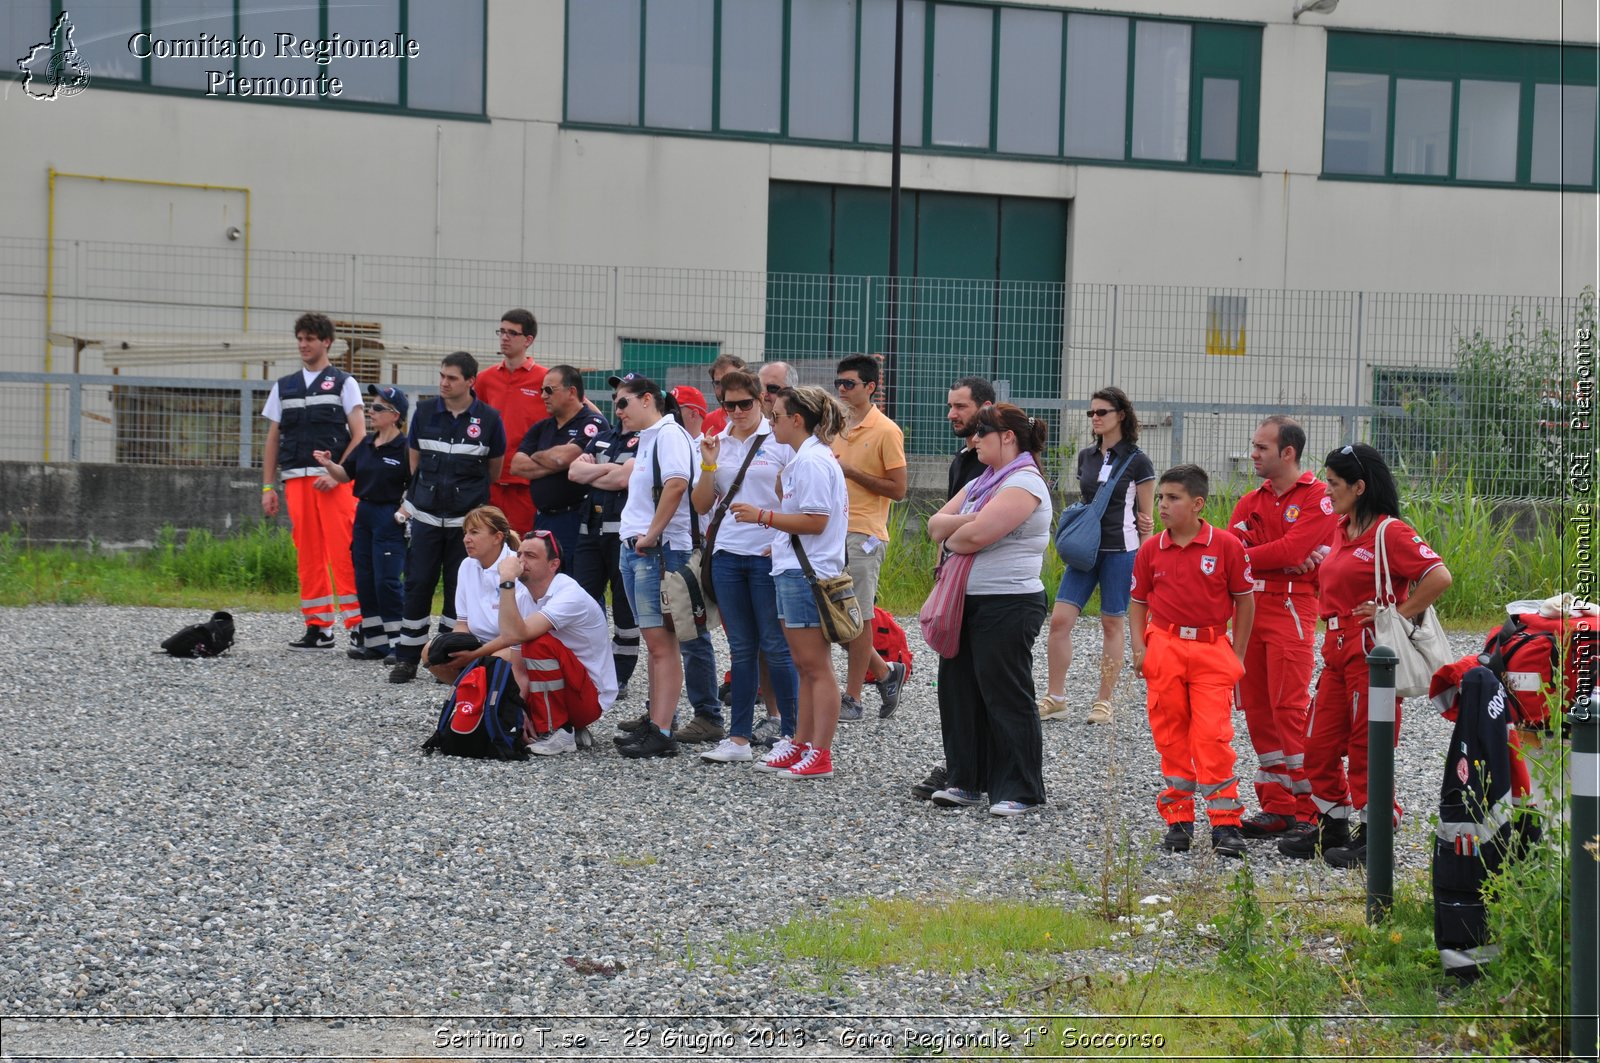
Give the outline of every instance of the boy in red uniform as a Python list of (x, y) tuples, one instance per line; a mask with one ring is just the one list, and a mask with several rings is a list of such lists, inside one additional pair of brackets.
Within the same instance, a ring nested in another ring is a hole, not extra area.
[[(1158, 482), (1158, 511), (1166, 530), (1142, 544), (1135, 558), (1129, 615), (1135, 670), (1146, 678), (1149, 720), (1166, 785), (1156, 804), (1169, 828), (1161, 844), (1171, 852), (1187, 851), (1193, 842), (1196, 792), (1205, 797), (1213, 850), (1238, 858), (1245, 853), (1231, 719), (1233, 687), (1244, 672), (1243, 660), (1254, 612), (1254, 583), (1243, 545), (1229, 532), (1215, 528), (1200, 517), (1210, 487), (1205, 471), (1192, 463), (1167, 469)], [(1233, 620), (1233, 641), (1229, 641), (1227, 626)]]

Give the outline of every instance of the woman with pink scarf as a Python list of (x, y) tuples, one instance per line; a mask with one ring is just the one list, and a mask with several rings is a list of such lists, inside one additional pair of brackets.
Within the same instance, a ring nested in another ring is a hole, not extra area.
[(954, 809), (988, 802), (991, 815), (1008, 817), (1030, 812), (1044, 803), (1041, 726), (1035, 707), (1032, 648), (1048, 610), (1040, 573), (1051, 530), (1051, 497), (1039, 464), (1047, 433), (1046, 424), (1011, 404), (1001, 403), (978, 412), (972, 439), (985, 471), (928, 520), (929, 536), (944, 547), (941, 581), (966, 577), (959, 631), (952, 631), (940, 646), (938, 687), (941, 727), (948, 768), (948, 786), (932, 795), (933, 803)]

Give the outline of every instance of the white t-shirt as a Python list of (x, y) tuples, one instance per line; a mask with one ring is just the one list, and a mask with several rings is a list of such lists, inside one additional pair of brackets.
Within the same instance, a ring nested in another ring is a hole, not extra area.
[[(346, 415), (363, 405), (359, 384), (353, 375), (347, 375), (345, 382), (340, 394), (342, 407)], [(282, 409), (278, 386), (276, 382), (272, 385), (261, 415), (266, 419), (275, 423), (281, 422)], [(313, 371), (302, 369), (303, 380), (307, 388), (321, 374), (322, 370)]]
[[(789, 514), (829, 514), (829, 519), (821, 534), (799, 536), (801, 544), (817, 578), (824, 579), (839, 575), (842, 571), (849, 517), (848, 498), (845, 479), (831, 448), (813, 436), (805, 440), (783, 472), (784, 495), (778, 511)], [(774, 532), (772, 540), (773, 574), (801, 568), (787, 533)]]
[[(734, 501), (770, 510), (779, 509), (778, 476), (794, 457), (794, 448), (778, 442), (771, 436), (769, 423), (762, 421), (754, 433), (744, 442), (731, 435), (731, 426), (718, 435), (721, 443), (714, 480), (718, 504), (731, 487), (751, 446), (760, 448), (750, 464)], [(751, 556), (762, 556), (771, 548), (774, 532), (757, 524), (736, 522), (730, 514), (724, 516), (718, 531), (714, 551)], [(708, 519), (717, 511), (714, 506), (707, 514)]]
[[(509, 546), (503, 546), (501, 553), (487, 569), (470, 556), (463, 560), (458, 570), (455, 604), (456, 618), (466, 620), (469, 631), (483, 642), (491, 641), (499, 636), (499, 585), (501, 578), (498, 572), (498, 562), (508, 556), (515, 556)], [(535, 609), (531, 594), (519, 579), (515, 592), (516, 605), (520, 615), (526, 615)]]
[(633, 465), (628, 482), (628, 496), (620, 521), (619, 534), (624, 539), (646, 534), (655, 516), (653, 455), (659, 455), (660, 477), (663, 488), (674, 478), (686, 480), (687, 489), (665, 530), (660, 545), (672, 549), (686, 551), (693, 549), (689, 519), (691, 505), (688, 494), (697, 479), (698, 457), (687, 431), (670, 417), (662, 417), (652, 426), (640, 432)]
[(543, 615), (552, 623), (552, 633), (583, 665), (595, 683), (602, 711), (609, 709), (616, 699), (618, 688), (609, 626), (604, 611), (575, 579), (559, 572), (554, 577), (545, 596), (536, 600), (533, 608), (524, 612), (525, 616), (535, 612)]
[(1012, 474), (999, 489), (996, 496), (1013, 489), (1025, 491), (1036, 499), (1035, 507), (1021, 523), (1009, 533), (974, 555), (967, 585), (968, 595), (1029, 594), (1043, 590), (1040, 573), (1051, 530), (1052, 504), (1049, 489), (1036, 469), (1026, 468)]

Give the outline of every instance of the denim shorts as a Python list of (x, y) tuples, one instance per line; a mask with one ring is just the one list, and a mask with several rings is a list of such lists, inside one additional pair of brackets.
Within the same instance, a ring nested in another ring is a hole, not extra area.
[[(619, 545), (620, 555), (620, 569), (626, 595), (639, 628), (658, 628), (666, 626), (661, 609), (660, 567), (655, 551), (642, 557), (624, 543)], [(681, 571), (688, 563), (691, 555), (689, 551), (664, 549), (659, 552), (665, 557), (667, 572)]]
[(787, 570), (774, 575), (778, 614), (785, 627), (794, 628), (821, 627), (821, 621), (811, 586), (800, 570)]
[(1129, 606), (1133, 569), (1136, 551), (1101, 551), (1094, 569), (1084, 573), (1070, 566), (1065, 567), (1055, 601), (1072, 605), (1081, 611), (1098, 584), (1101, 596), (1101, 612), (1103, 616), (1125, 617)]

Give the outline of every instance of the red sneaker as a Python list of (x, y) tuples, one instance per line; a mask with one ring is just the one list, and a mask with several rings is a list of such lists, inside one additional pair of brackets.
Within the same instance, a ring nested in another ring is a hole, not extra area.
[(831, 751), (812, 746), (787, 772), (782, 773), (782, 777), (792, 781), (826, 778), (832, 775)]
[(802, 758), (810, 747), (804, 744), (797, 744), (787, 738), (780, 738), (769, 753), (754, 765), (754, 770), (758, 772), (775, 773), (784, 773)]

